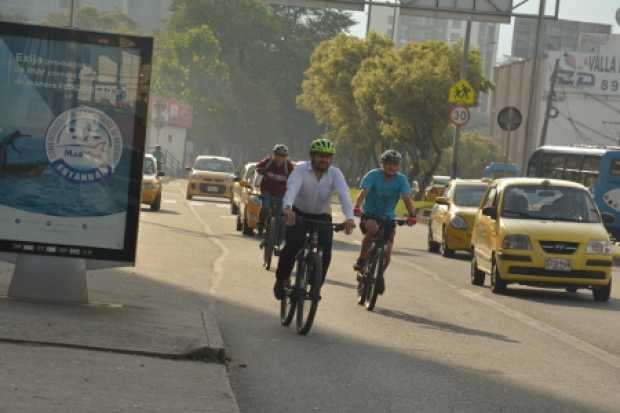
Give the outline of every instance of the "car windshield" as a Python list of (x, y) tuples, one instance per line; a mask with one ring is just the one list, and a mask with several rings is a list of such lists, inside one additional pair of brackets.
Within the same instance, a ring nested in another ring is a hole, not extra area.
[(464, 207), (478, 207), (480, 204), (482, 198), (487, 190), (487, 185), (458, 185), (455, 187), (454, 198), (454, 204)]
[(522, 186), (511, 186), (505, 190), (501, 216), (507, 218), (546, 220), (591, 223), (601, 223), (599, 212), (589, 193), (585, 190), (576, 188), (562, 187)]
[(227, 173), (233, 173), (234, 169), (233, 165), (231, 161), (219, 159), (212, 158), (210, 159), (198, 159), (194, 165), (194, 169), (201, 171), (207, 171)]
[(146, 175), (155, 175), (156, 173), (155, 163), (153, 159), (146, 157), (144, 161), (143, 170), (143, 174)]

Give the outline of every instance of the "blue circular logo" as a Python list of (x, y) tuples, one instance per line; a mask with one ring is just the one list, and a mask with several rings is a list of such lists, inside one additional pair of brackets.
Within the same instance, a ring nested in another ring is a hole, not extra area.
[(45, 144), (48, 161), (56, 172), (69, 181), (88, 184), (98, 181), (113, 174), (121, 159), (123, 147), (122, 135), (117, 125), (108, 115), (101, 111), (87, 106), (81, 106), (69, 110), (63, 113), (52, 122), (46, 133)]

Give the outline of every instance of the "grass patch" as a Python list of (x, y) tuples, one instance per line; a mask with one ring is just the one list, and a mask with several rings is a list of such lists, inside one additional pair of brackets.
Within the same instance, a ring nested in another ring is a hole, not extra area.
[[(420, 210), (425, 209), (432, 207), (433, 203), (425, 201), (414, 201), (414, 205), (416, 210)], [(407, 215), (407, 211), (403, 201), (400, 199), (396, 207), (396, 214), (399, 216), (403, 216)], [(358, 195), (361, 190), (359, 189), (351, 189), (351, 198), (354, 203)]]

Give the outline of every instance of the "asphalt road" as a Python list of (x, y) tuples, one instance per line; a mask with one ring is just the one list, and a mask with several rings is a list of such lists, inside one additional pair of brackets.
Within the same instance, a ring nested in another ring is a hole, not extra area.
[(217, 298), (216, 313), (227, 349), (232, 385), (242, 412), (533, 412), (620, 412), (620, 284), (616, 283), (610, 303), (594, 303), (589, 292), (573, 294), (558, 291), (513, 287), (506, 296), (493, 295), (488, 288), (470, 286), (468, 256), (446, 259), (426, 252), (426, 226), (399, 228), (393, 262), (387, 272), (386, 293), (380, 297), (374, 313), (356, 305), (355, 279), (352, 268), (359, 246), (360, 232), (351, 236), (337, 235), (333, 262), (313, 329), (307, 337), (297, 336), (293, 328), (279, 326), (279, 305), (272, 296), (274, 274), (263, 269), (257, 240), (237, 233), (227, 201), (212, 199), (185, 201), (183, 182), (179, 181), (165, 187), (163, 209), (178, 213), (187, 225), (206, 233), (205, 241), (216, 258), (209, 272), (209, 293)]

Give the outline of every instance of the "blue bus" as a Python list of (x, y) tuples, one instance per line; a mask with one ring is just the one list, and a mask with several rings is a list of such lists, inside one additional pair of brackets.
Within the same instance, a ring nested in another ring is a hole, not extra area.
[(499, 163), (495, 162), (488, 165), (484, 170), (482, 176), (484, 178), (489, 178), (494, 179), (506, 177), (516, 177), (521, 175), (521, 171), (518, 165), (507, 163)]
[(529, 161), (527, 171), (527, 176), (561, 179), (581, 183), (590, 189), (601, 212), (612, 214), (616, 220), (612, 223), (606, 225), (607, 230), (616, 240), (620, 240), (620, 148), (577, 147), (567, 146), (545, 146), (537, 149), (532, 155)]

